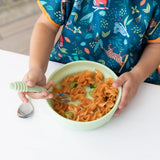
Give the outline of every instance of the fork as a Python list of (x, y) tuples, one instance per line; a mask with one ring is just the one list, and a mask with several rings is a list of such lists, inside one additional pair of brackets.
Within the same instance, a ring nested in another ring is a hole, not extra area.
[(17, 81), (15, 82), (11, 82), (10, 84), (10, 88), (17, 91), (22, 92), (38, 92), (36, 93), (44, 91), (48, 91), (48, 92), (53, 94), (53, 99), (60, 102), (65, 103), (66, 103), (70, 102), (70, 98), (68, 94), (64, 93), (54, 93), (52, 92), (52, 88), (51, 86), (48, 90), (43, 87), (36, 85), (32, 87), (28, 87), (26, 83), (26, 82), (21, 81)]

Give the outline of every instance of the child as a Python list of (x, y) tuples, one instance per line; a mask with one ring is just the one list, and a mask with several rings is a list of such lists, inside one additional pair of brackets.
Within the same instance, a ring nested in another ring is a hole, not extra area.
[[(43, 13), (38, 20), (35, 25), (31, 39), (30, 50), (30, 57), (29, 70), (23, 80), (26, 81), (28, 86), (32, 86), (38, 84), (49, 88), (53, 83), (52, 81), (46, 84), (45, 70), (46, 71), (49, 58), (53, 61), (64, 63), (80, 60), (89, 60), (101, 63), (112, 69), (119, 77), (113, 84), (114, 87), (122, 86), (123, 88), (121, 100), (118, 109), (115, 114), (118, 115), (123, 111), (129, 102), (135, 95), (140, 85), (144, 81), (156, 84), (160, 84), (160, 76), (158, 73), (158, 67), (160, 63), (160, 4), (159, 0), (133, 0), (61, 0), (48, 0), (38, 1), (38, 3)], [(52, 98), (52, 95), (45, 91), (40, 93), (28, 93), (29, 96), (33, 98)], [(63, 29), (60, 38), (53, 48), (53, 46), (56, 35), (61, 25), (63, 25)], [(25, 96), (26, 93), (20, 92), (19, 96), (24, 102), (28, 102), (28, 100)]]

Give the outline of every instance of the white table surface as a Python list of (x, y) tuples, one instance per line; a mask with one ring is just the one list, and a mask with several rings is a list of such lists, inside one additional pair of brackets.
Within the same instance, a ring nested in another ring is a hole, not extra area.
[[(27, 70), (29, 57), (27, 56), (2, 50), (0, 50), (0, 90), (1, 88), (0, 96), (1, 100), (0, 111), (0, 160), (46, 160), (103, 160), (160, 160), (160, 86), (144, 83), (141, 86), (136, 96), (121, 115), (112, 118), (111, 121), (102, 127), (95, 130), (87, 131), (76, 131), (65, 128), (54, 119), (51, 111), (44, 100), (33, 100), (33, 104), (35, 108), (35, 111), (33, 116), (27, 119), (22, 119), (17, 116), (16, 111), (21, 102), (16, 92), (9, 89), (9, 82), (21, 80)], [(63, 64), (53, 62), (49, 62), (47, 73), (46, 72), (47, 77), (56, 69)]]

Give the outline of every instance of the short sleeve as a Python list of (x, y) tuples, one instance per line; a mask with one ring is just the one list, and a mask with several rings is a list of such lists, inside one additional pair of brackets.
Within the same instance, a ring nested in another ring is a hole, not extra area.
[(40, 8), (44, 14), (51, 24), (56, 25), (54, 26), (59, 27), (64, 24), (64, 11), (63, 11), (65, 8), (65, 3), (64, 3), (60, 0), (37, 0), (37, 2)]
[(151, 20), (146, 34), (147, 40), (149, 43), (160, 41), (160, 4), (158, 3), (156, 3), (154, 7), (154, 12), (153, 12)]

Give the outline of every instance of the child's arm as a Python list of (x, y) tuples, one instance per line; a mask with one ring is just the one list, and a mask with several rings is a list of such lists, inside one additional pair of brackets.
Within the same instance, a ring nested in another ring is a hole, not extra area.
[[(57, 27), (56, 27), (49, 22), (43, 14), (42, 14), (37, 21), (33, 30), (33, 32), (31, 37), (30, 48), (30, 54), (29, 69), (28, 73), (24, 76), (23, 81), (25, 81), (26, 82), (28, 86), (33, 86), (36, 84), (43, 86), (47, 85), (46, 84), (46, 80), (45, 73), (47, 68), (50, 55), (51, 51), (53, 47), (55, 38), (59, 28)], [(45, 91), (44, 92), (38, 93), (28, 93), (29, 96), (33, 98), (50, 98), (53, 96), (52, 95)], [(18, 93), (22, 101), (27, 102), (28, 102), (28, 100), (25, 96), (25, 93), (19, 92), (21, 93)], [(48, 88), (54, 83), (50, 83), (46, 86)]]
[(47, 68), (48, 62), (52, 48), (53, 48), (55, 38), (59, 28), (57, 27), (56, 27), (49, 22), (43, 14), (42, 14), (36, 23), (34, 28), (33, 31), (31, 38), (30, 47), (30, 60), (29, 69), (35, 68), (39, 68), (44, 72), (45, 72)]
[(121, 100), (119, 104), (118, 110), (115, 113), (115, 115), (117, 115), (121, 113), (125, 108), (131, 99), (134, 97), (138, 90), (140, 84), (152, 73), (153, 73), (160, 63), (160, 42), (156, 42), (158, 43), (151, 43), (147, 45), (139, 61), (135, 67), (129, 72), (127, 72), (123, 74), (117, 79), (113, 85), (115, 87), (123, 86), (123, 90)]

